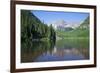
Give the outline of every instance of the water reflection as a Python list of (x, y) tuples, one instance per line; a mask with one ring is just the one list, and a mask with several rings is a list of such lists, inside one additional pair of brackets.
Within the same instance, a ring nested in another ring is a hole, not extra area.
[(85, 39), (77, 39), (73, 40), (65, 39), (67, 40), (63, 39), (65, 40), (59, 40), (55, 42), (53, 41), (41, 41), (29, 42), (22, 44), (21, 49), (22, 47), (21, 52), (21, 62), (38, 62), (53, 61), (63, 61), (67, 60), (65, 61), (70, 60), (82, 60), (89, 59), (89, 40)]

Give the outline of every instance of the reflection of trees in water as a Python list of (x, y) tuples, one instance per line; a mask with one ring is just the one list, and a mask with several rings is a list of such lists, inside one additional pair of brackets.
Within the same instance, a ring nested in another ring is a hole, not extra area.
[(76, 55), (74, 54), (78, 55), (82, 55), (87, 59), (89, 59), (89, 39), (69, 39), (65, 40), (61, 40), (57, 41), (56, 45), (57, 49), (58, 51), (59, 49), (59, 52), (63, 51), (62, 55), (63, 54), (67, 54), (70, 53)]
[(54, 49), (55, 41), (51, 40), (49, 41), (32, 41), (34, 42), (30, 41), (26, 41), (28, 42), (22, 44), (21, 49), (21, 62), (32, 62), (39, 56), (43, 54), (45, 53), (43, 52), (48, 52), (46, 51), (52, 52), (53, 47)]
[(37, 59), (38, 58), (41, 56), (43, 56), (43, 57), (47, 55), (52, 56), (61, 57), (65, 57), (63, 56), (68, 55), (71, 54), (69, 55), (83, 56), (85, 60), (86, 59), (89, 59), (89, 46), (85, 45), (86, 44), (89, 42), (76, 42), (70, 41), (72, 42), (65, 40), (65, 43), (63, 40), (59, 41), (56, 41), (56, 42), (52, 40), (53, 41), (47, 40), (44, 41), (35, 41), (31, 42), (33, 41), (28, 41), (22, 44), (21, 47), (22, 48), (21, 51), (21, 62), (25, 62), (23, 63), (28, 62), (35, 62)]

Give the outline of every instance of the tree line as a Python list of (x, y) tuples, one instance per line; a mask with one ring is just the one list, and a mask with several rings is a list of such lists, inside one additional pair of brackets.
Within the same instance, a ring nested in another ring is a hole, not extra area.
[(53, 27), (52, 28), (52, 24), (49, 26), (46, 24), (42, 22), (29, 10), (21, 10), (21, 41), (24, 42), (28, 40), (39, 40), (44, 39), (55, 40), (56, 38), (56, 33)]

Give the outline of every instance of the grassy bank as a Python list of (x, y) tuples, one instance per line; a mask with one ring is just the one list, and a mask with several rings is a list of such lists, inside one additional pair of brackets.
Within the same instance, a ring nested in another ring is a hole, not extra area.
[(57, 35), (58, 36), (64, 38), (89, 38), (89, 30), (87, 29), (76, 29), (78, 30), (73, 30), (68, 32), (66, 31), (56, 31)]

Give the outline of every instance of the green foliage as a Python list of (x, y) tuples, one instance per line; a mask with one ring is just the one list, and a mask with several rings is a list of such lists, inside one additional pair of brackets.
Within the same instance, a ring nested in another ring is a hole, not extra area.
[(50, 28), (50, 32), (48, 33), (50, 33), (49, 38), (51, 39), (55, 39), (56, 38), (56, 34), (52, 26), (52, 25), (51, 23), (49, 30)]
[(84, 30), (78, 29), (79, 30), (74, 30), (69, 32), (61, 31), (57, 31), (57, 36), (65, 38), (69, 38), (67, 37), (71, 38), (74, 37), (74, 38), (78, 37), (76, 38), (81, 37), (89, 37), (89, 31), (88, 30)]
[(64, 31), (72, 31), (73, 29), (74, 28), (68, 27), (64, 29), (66, 30)]
[(55, 32), (52, 26), (50, 26), (50, 27), (45, 24), (38, 19), (30, 10), (21, 10), (21, 41), (23, 42), (27, 42), (27, 40), (32, 40), (30, 41), (35, 40), (39, 40), (43, 38), (56, 39), (54, 38), (55, 36)]

